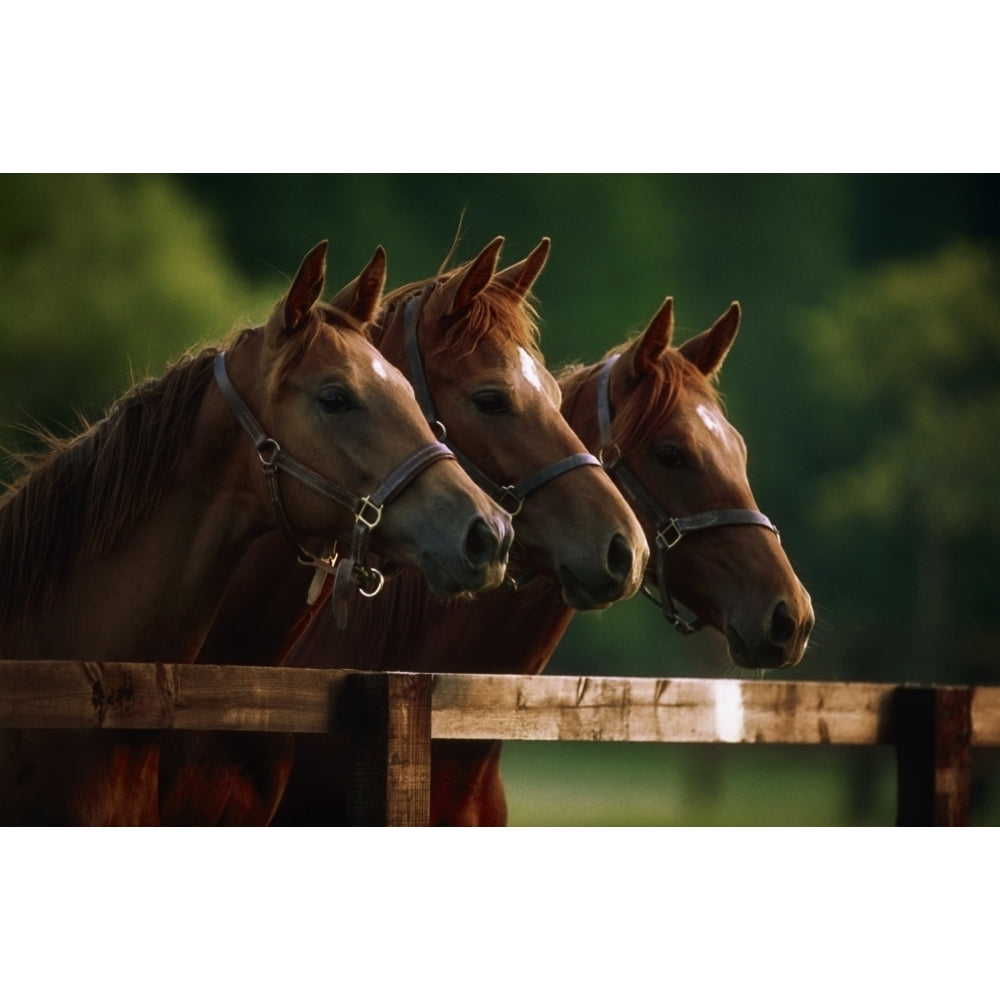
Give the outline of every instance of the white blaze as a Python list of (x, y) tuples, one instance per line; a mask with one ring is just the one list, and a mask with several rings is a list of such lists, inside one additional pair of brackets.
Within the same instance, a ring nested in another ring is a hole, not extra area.
[(381, 379), (386, 380), (388, 379), (388, 371), (381, 359), (375, 357), (372, 361), (372, 367), (375, 372)]
[(543, 388), (537, 365), (531, 355), (522, 347), (518, 348), (520, 359), (522, 372), (527, 381), (539, 392), (543, 391)]
[(726, 439), (727, 433), (725, 425), (720, 414), (704, 404), (698, 404), (696, 411), (704, 424), (708, 429), (721, 438)]

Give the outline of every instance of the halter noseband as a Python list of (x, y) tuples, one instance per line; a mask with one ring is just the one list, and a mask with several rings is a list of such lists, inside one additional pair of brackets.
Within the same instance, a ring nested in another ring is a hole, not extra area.
[[(446, 442), (464, 470), (476, 484), (513, 517), (518, 515), (528, 497), (554, 479), (574, 469), (585, 466), (600, 466), (600, 461), (588, 452), (574, 454), (558, 460), (530, 474), (516, 484), (500, 485), (479, 468), (449, 440), (445, 426), (437, 417), (418, 344), (418, 329), (424, 298), (434, 286), (430, 285), (418, 296), (410, 298), (406, 303), (404, 313), (404, 336), (406, 353), (416, 397), (425, 417), (442, 442)], [(513, 502), (513, 510), (508, 510), (504, 505), (508, 500)]]
[(679, 544), (686, 535), (699, 530), (730, 525), (757, 525), (771, 530), (781, 539), (777, 528), (761, 511), (746, 509), (715, 510), (685, 517), (670, 517), (625, 462), (620, 449), (613, 441), (611, 427), (610, 377), (612, 368), (619, 355), (615, 354), (606, 360), (598, 377), (597, 400), (601, 463), (626, 497), (648, 517), (656, 531), (656, 585), (660, 593), (659, 599), (644, 581), (641, 592), (661, 608), (668, 621), (684, 635), (693, 634), (705, 625), (699, 618), (689, 622), (682, 619), (671, 596), (667, 574), (667, 552)]
[[(421, 446), (396, 465), (377, 489), (367, 496), (357, 496), (317, 474), (286, 453), (275, 439), (267, 436), (234, 386), (227, 372), (224, 352), (219, 352), (214, 361), (214, 377), (223, 397), (243, 428), (251, 437), (264, 473), (277, 526), (296, 553), (299, 562), (320, 572), (335, 575), (331, 601), (338, 628), (346, 628), (346, 598), (352, 581), (356, 582), (361, 595), (373, 598), (382, 588), (385, 579), (377, 569), (364, 566), (371, 531), (380, 523), (384, 506), (398, 495), (425, 469), (439, 460), (455, 458), (447, 446), (439, 441)], [(278, 481), (278, 471), (283, 471), (310, 488), (350, 511), (355, 517), (351, 557), (339, 560), (337, 555), (321, 556), (308, 552), (297, 540), (285, 513)]]

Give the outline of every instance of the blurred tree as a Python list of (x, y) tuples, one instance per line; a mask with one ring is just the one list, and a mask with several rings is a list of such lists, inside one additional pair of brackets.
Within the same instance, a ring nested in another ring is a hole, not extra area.
[(264, 298), (252, 292), (221, 251), (204, 209), (165, 178), (144, 176), (68, 175), (5, 175), (0, 178), (0, 259), (5, 290), (0, 299), (0, 444), (8, 448), (25, 448), (30, 437), (16, 428), (38, 424), (76, 428), (78, 412), (93, 418), (137, 377), (159, 371), (167, 360), (196, 345), (219, 340), (238, 322), (259, 321)]
[[(1000, 552), (1000, 524), (995, 511), (1000, 492), (1000, 465), (996, 457), (996, 434), (1000, 424), (1000, 257), (992, 250), (962, 242), (919, 260), (887, 264), (852, 281), (826, 307), (814, 311), (808, 320), (809, 384), (816, 400), (814, 434), (824, 445), (818, 452), (808, 511), (818, 545), (836, 585), (839, 631), (845, 622), (850, 656), (860, 657), (865, 674), (878, 669), (883, 646), (894, 649), (895, 670), (904, 669), (906, 678), (956, 682), (974, 676), (984, 642), (997, 652), (993, 567)], [(992, 683), (1000, 678), (994, 664)]]

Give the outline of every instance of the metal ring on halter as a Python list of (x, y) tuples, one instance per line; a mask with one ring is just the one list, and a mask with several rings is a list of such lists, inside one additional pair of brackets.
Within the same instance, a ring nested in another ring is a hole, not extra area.
[[(622, 461), (622, 455), (620, 447), (616, 442), (611, 442), (609, 449), (602, 448), (597, 452), (597, 457), (602, 466), (607, 470), (616, 466)], [(605, 454), (606, 449), (614, 452), (614, 459), (606, 459)]]
[(262, 440), (256, 447), (257, 453), (263, 467), (266, 470), (274, 469), (279, 455), (282, 450), (279, 443), (274, 439), (269, 437)]
[(444, 442), (447, 437), (447, 431), (445, 426), (441, 420), (435, 419), (430, 425), (438, 441)]
[(377, 582), (373, 590), (366, 591), (361, 583), (358, 584), (358, 590), (361, 596), (367, 598), (372, 598), (378, 595), (383, 588), (385, 580), (384, 575), (377, 569), (373, 567), (369, 567), (363, 570), (363, 574), (370, 577), (373, 573), (377, 578)]

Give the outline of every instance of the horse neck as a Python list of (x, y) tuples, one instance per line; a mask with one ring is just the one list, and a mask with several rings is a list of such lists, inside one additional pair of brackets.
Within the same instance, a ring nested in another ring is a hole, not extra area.
[(563, 399), (561, 410), (563, 416), (587, 448), (597, 455), (601, 446), (598, 422), (597, 387), (600, 365), (594, 365), (584, 368), (567, 371), (557, 376)]
[[(115, 660), (190, 661), (202, 642), (243, 551), (260, 528), (246, 485), (248, 459), (236, 446), (238, 427), (213, 385), (201, 399), (189, 442), (183, 446), (175, 473), (153, 510), (121, 535), (106, 553), (84, 560), (72, 570), (53, 600), (37, 611), (23, 627), (5, 633), (2, 652), (4, 656)], [(156, 454), (142, 455), (144, 464), (157, 461)], [(141, 462), (136, 469), (137, 479), (145, 474)]]
[(572, 612), (560, 599), (558, 586), (540, 577), (520, 593), (504, 588), (444, 603), (433, 596), (420, 574), (407, 570), (388, 581), (382, 593), (371, 601), (352, 594), (347, 629), (339, 632), (331, 615), (319, 609), (283, 662), (289, 665), (335, 668), (423, 672), (538, 673), (544, 668), (569, 622)]
[(314, 571), (299, 564), (287, 541), (277, 532), (271, 531), (252, 542), (227, 589), (217, 615), (197, 656), (198, 662), (206, 663), (267, 665), (279, 663), (288, 637), (305, 609), (308, 589)]

